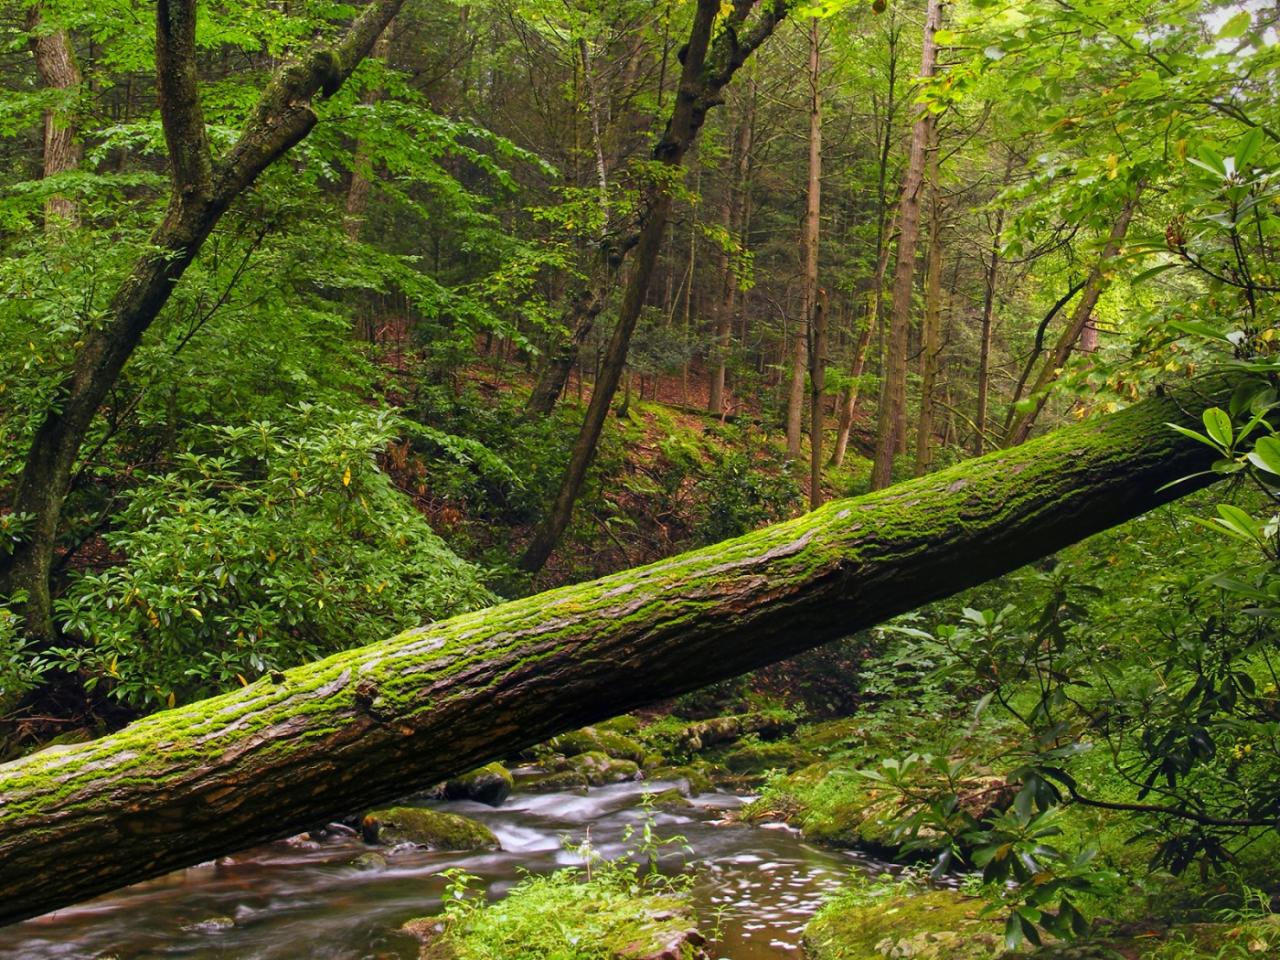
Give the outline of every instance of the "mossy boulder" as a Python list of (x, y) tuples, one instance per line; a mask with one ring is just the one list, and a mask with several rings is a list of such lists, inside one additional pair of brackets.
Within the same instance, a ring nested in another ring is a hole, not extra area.
[(697, 753), (713, 746), (729, 743), (753, 733), (765, 741), (775, 740), (788, 735), (795, 730), (795, 722), (783, 716), (771, 714), (744, 714), (709, 719), (690, 724), (682, 729), (677, 739), (679, 746), (687, 752)]
[(644, 794), (645, 801), (657, 809), (670, 810), (678, 810), (687, 809), (693, 806), (687, 798), (676, 788), (671, 788), (665, 790), (652, 792)]
[(714, 791), (714, 783), (710, 775), (708, 765), (699, 763), (680, 766), (664, 766), (654, 768), (648, 771), (648, 779), (677, 782), (682, 793), (688, 796), (693, 796)]
[(494, 850), (501, 849), (495, 834), (482, 824), (460, 815), (419, 807), (394, 807), (369, 813), (361, 821), (361, 833), (366, 842), (387, 845), (411, 844), (428, 849), (453, 851)]
[(603, 753), (612, 758), (628, 760), (638, 765), (644, 763), (650, 752), (646, 747), (630, 737), (617, 731), (602, 727), (586, 727), (579, 730), (564, 734), (553, 739), (549, 744), (553, 749), (567, 757), (571, 757), (594, 752)]
[(641, 770), (636, 762), (624, 759), (615, 759), (600, 751), (590, 751), (568, 758), (569, 770), (579, 772), (591, 786), (602, 786), (610, 784), (637, 780), (641, 778)]
[(720, 756), (719, 761), (733, 773), (739, 775), (760, 775), (772, 770), (792, 771), (812, 764), (816, 758), (811, 752), (794, 744), (783, 742), (767, 743), (756, 741), (743, 741)]
[(514, 777), (504, 766), (495, 762), (448, 781), (443, 788), (443, 797), (452, 800), (470, 800), (498, 807), (510, 794), (514, 786)]
[(350, 861), (350, 865), (362, 871), (373, 872), (385, 869), (388, 865), (386, 858), (380, 854), (375, 852), (366, 852), (357, 856)]
[(639, 719), (631, 715), (623, 715), (595, 725), (598, 730), (609, 731), (633, 738), (642, 727)]
[(569, 792), (585, 794), (589, 785), (587, 778), (580, 769), (564, 769), (553, 771), (542, 771), (535, 773), (519, 775), (516, 779), (516, 788), (517, 792), (537, 794), (544, 793)]
[(981, 916), (984, 901), (964, 897), (951, 891), (920, 891), (904, 892), (885, 897), (846, 895), (826, 905), (805, 928), (804, 944), (808, 960), (896, 960), (903, 957), (913, 960), (996, 960), (1005, 952), (1001, 924), (995, 919)]

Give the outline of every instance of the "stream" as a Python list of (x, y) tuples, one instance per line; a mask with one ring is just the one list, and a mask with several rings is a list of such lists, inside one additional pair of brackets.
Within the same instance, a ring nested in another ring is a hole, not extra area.
[[(565, 847), (582, 843), (589, 833), (593, 848), (608, 858), (623, 855), (625, 828), (643, 823), (642, 794), (676, 786), (659, 780), (594, 788), (588, 793), (514, 794), (498, 809), (471, 802), (432, 803), (434, 807), (466, 815), (489, 825), (503, 845), (500, 852), (455, 853), (377, 848), (387, 859), (386, 869), (360, 869), (351, 862), (373, 849), (354, 837), (334, 837), (318, 843), (296, 838), (250, 849), (215, 862), (179, 871), (0, 931), (0, 960), (139, 960), (168, 957), (231, 960), (417, 960), (418, 943), (397, 929), (408, 919), (437, 913), (446, 881), (442, 872), (455, 867), (477, 876), (493, 898), (518, 882), (522, 870), (544, 872), (583, 861)], [(692, 808), (653, 814), (659, 836), (682, 835), (693, 852), (671, 853), (661, 863), (666, 870), (688, 869), (695, 875), (694, 902), (705, 932), (718, 922), (719, 939), (707, 948), (714, 960), (776, 960), (801, 957), (801, 931), (824, 897), (854, 869), (880, 872), (885, 866), (856, 854), (814, 847), (785, 825), (748, 826), (726, 821), (724, 813), (750, 799), (719, 791), (694, 798)]]

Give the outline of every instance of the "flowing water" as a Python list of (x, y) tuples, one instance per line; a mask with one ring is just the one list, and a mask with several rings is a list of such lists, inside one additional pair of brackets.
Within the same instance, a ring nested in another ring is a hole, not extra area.
[[(418, 944), (397, 929), (408, 919), (436, 913), (447, 881), (441, 874), (453, 866), (480, 877), (490, 896), (498, 896), (518, 881), (521, 871), (545, 872), (583, 862), (570, 848), (588, 838), (595, 850), (607, 857), (623, 855), (625, 829), (643, 822), (642, 793), (674, 787), (663, 781), (621, 784), (591, 790), (589, 794), (513, 795), (499, 809), (468, 802), (432, 804), (485, 822), (500, 839), (503, 851), (468, 854), (384, 849), (386, 869), (362, 869), (352, 861), (371, 850), (356, 838), (281, 841), (182, 871), (0, 931), (0, 960), (194, 958), (201, 960), (414, 960)], [(824, 896), (853, 870), (880, 870), (883, 866), (851, 854), (812, 847), (783, 825), (752, 827), (727, 821), (724, 814), (745, 799), (725, 792), (695, 797), (693, 808), (654, 814), (659, 836), (683, 835), (692, 851), (664, 858), (664, 869), (680, 869), (682, 855), (696, 877), (693, 899), (708, 927), (719, 917), (719, 940), (710, 946), (710, 956), (730, 960), (777, 960), (801, 957), (801, 930)]]

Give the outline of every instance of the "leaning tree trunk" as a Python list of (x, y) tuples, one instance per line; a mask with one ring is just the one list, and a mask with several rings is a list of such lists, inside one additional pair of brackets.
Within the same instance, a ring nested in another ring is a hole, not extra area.
[[(655, 268), (673, 197), (668, 184), (656, 183), (648, 187), (639, 214), (641, 223), (632, 270), (619, 307), (617, 320), (589, 404), (553, 504), (517, 563), (520, 569), (534, 574), (541, 570), (567, 528), (622, 375), (629, 347)], [(665, 132), (651, 152), (654, 162), (676, 170), (682, 167), (684, 155), (695, 141), (709, 110), (721, 103), (724, 89), (738, 70), (786, 16), (795, 0), (773, 0), (750, 24), (747, 20), (756, 4), (740, 1), (712, 40), (712, 30), (722, 11), (713, 0), (699, 0), (688, 42), (683, 49), (680, 86)]]
[(1210, 474), (1166, 489), (1168, 482), (1206, 469), (1216, 454), (1169, 428), (1167, 422), (1191, 424), (1197, 408), (1228, 401), (1233, 384), (1221, 379), (1182, 387), (1127, 409), (864, 497), (835, 502), (796, 520), (638, 569), (466, 614), (258, 681), (233, 693), (160, 713), (91, 743), (50, 749), (0, 767), (0, 923), (13, 922), (146, 878), (298, 831), (337, 816), (390, 801), (561, 732), (782, 659), (994, 577), (1207, 484)]
[(1136, 209), (1143, 187), (1140, 183), (1132, 196), (1128, 198), (1111, 230), (1107, 241), (1086, 282), (1079, 302), (1049, 357), (1045, 361), (1030, 393), (1031, 409), (1016, 418), (1005, 438), (1005, 446), (1012, 446), (1022, 443), (1029, 437), (1037, 419), (1048, 399), (1050, 386), (1056, 381), (1080, 338), (1109, 280), (1108, 271), (1112, 261), (1121, 251), (1123, 242)]

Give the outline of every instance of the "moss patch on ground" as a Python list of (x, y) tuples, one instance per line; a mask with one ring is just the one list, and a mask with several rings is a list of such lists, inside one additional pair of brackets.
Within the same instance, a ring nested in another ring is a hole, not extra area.
[(405, 928), (424, 940), (422, 960), (657, 960), (663, 958), (698, 960), (704, 957), (692, 910), (686, 897), (678, 892), (638, 892), (625, 874), (610, 873), (587, 882), (574, 871), (562, 871), (551, 876), (526, 878), (501, 901), (487, 905), (478, 896), (456, 907), (443, 917), (410, 922)]
[(985, 902), (946, 891), (903, 890), (888, 896), (871, 895), (856, 887), (828, 903), (805, 929), (804, 942), (809, 960), (885, 960), (889, 958), (913, 958), (917, 960), (994, 960), (1005, 951), (999, 921), (980, 915)]

